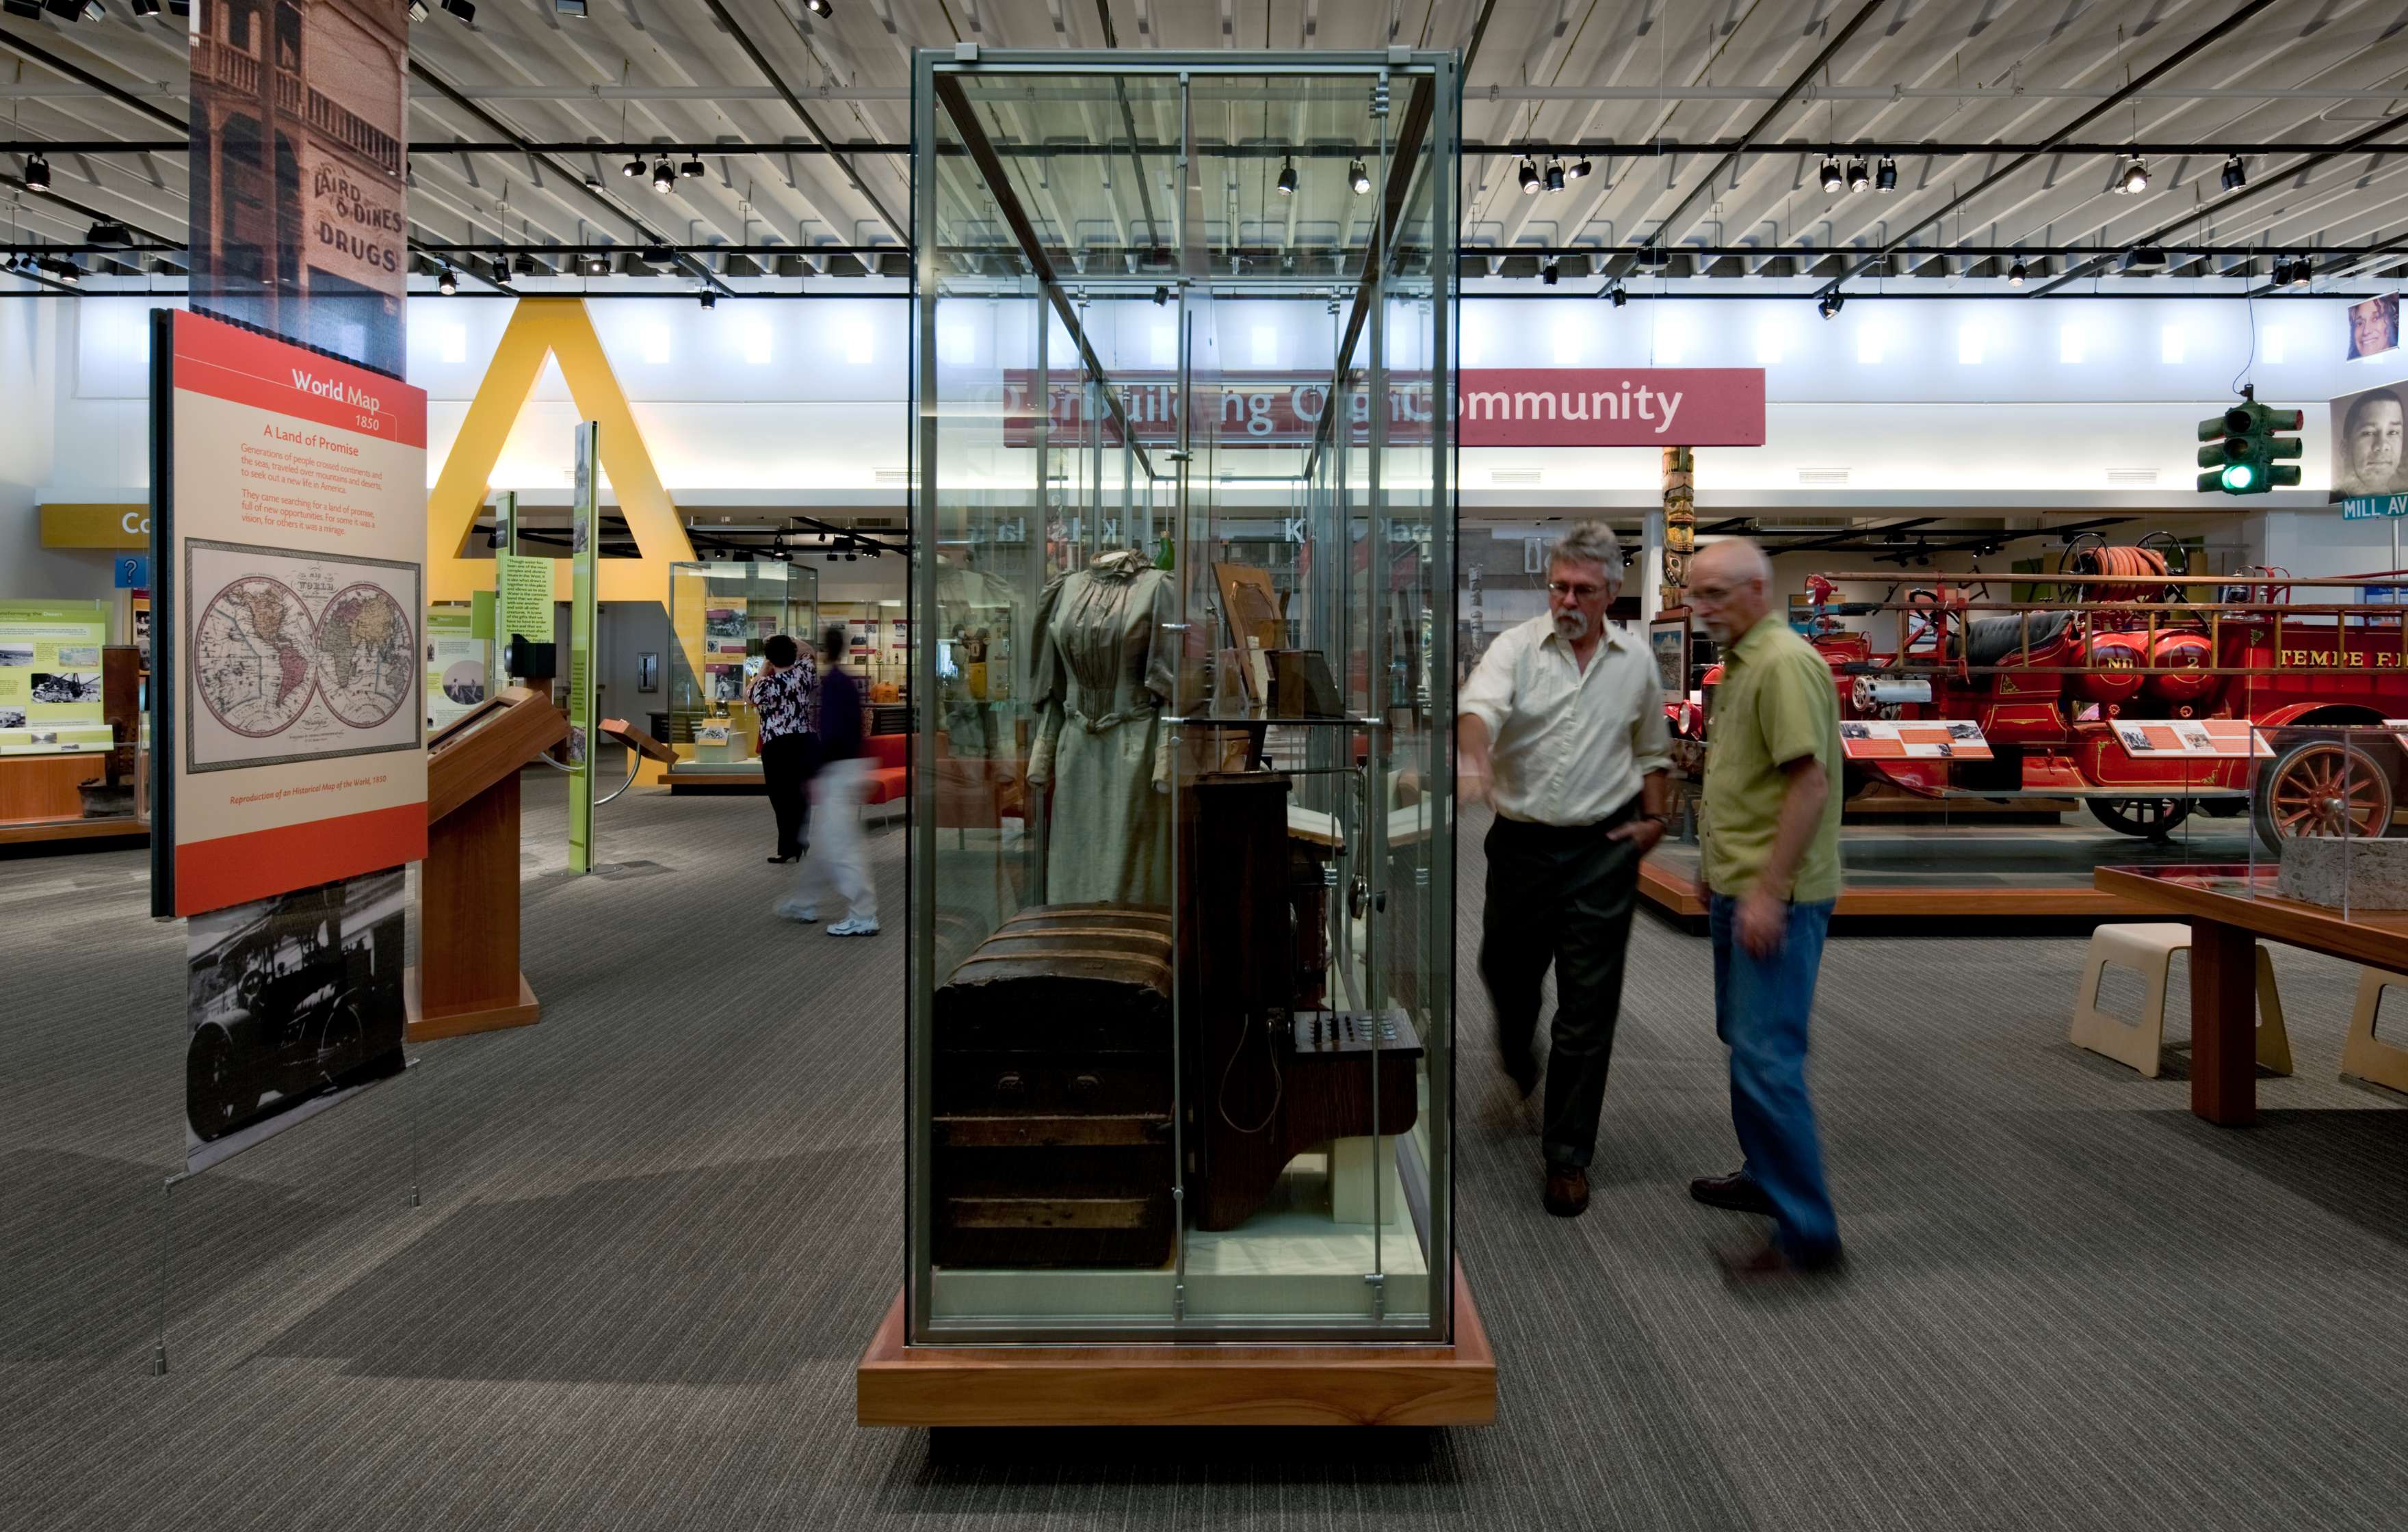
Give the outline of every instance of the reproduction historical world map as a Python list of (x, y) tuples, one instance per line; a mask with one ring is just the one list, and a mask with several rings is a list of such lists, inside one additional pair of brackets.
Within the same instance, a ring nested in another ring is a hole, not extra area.
[(186, 641), (182, 658), (189, 698), (187, 744), (189, 770), (203, 771), (418, 746), (423, 671), (416, 614), (421, 609), (418, 566), (381, 561), (304, 556), (276, 550), (192, 539), (188, 544)]

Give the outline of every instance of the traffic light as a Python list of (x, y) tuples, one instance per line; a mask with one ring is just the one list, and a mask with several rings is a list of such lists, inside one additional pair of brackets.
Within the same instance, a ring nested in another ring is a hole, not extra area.
[(2208, 471), (2198, 476), (2198, 492), (2254, 494), (2300, 484), (2300, 467), (2276, 461), (2301, 457), (2301, 443), (2297, 437), (2278, 434), (2301, 430), (2304, 415), (2298, 409), (2277, 409), (2255, 402), (2253, 387), (2244, 389), (2243, 401), (2218, 416), (2199, 422), (2198, 439), (2208, 444), (2198, 449), (2197, 463)]

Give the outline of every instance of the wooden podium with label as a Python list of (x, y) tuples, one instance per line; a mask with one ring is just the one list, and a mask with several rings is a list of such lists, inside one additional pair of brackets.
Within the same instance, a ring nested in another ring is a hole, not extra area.
[(539, 1006), (520, 967), (521, 768), (568, 736), (568, 719), (543, 695), (512, 686), (434, 734), (429, 740), (427, 810), (429, 822), (428, 850), (422, 867), (420, 963), (406, 971), (407, 1038), (417, 1041), (529, 1024), (539, 1017)]

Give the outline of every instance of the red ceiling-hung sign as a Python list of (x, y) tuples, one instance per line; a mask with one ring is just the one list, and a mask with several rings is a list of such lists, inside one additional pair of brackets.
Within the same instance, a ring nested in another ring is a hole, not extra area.
[(1645, 447), (1762, 446), (1766, 438), (1765, 374), (1762, 368), (1466, 368), (1458, 375), (1459, 440), (1462, 447)]

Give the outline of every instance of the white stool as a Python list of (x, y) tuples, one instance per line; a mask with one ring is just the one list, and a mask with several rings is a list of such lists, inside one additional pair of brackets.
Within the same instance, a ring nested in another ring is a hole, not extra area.
[(2376, 1040), (2375, 1032), (2377, 1017), (2386, 989), (2408, 992), (2408, 975), (2362, 966), (2359, 988), (2343, 1053), (2341, 1073), (2398, 1091), (2408, 1092), (2408, 1048)]
[[(2174, 955), (2187, 951), (2192, 941), (2187, 924), (2174, 923), (2101, 924), (2093, 931), (2068, 1038), (2072, 1044), (2131, 1067), (2145, 1077), (2156, 1078), (2160, 1072), (2166, 994)], [(2267, 952), (2262, 945), (2255, 947), (2258, 1017), (2256, 1038), (2256, 1062), (2274, 1074), (2288, 1076), (2292, 1071), (2292, 1059), (2276, 983)], [(2140, 973), (2146, 986), (2139, 1018), (2129, 1021), (2100, 1010), (2098, 1001), (2104, 969), (2110, 963)]]

